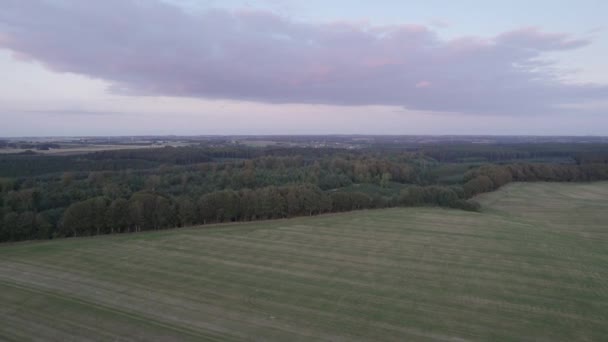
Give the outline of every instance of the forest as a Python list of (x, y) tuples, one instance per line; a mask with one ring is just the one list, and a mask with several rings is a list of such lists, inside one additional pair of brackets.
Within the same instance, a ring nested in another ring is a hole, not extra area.
[(392, 145), (375, 145), (353, 148), (295, 147), (253, 147), (241, 145), (201, 145), (97, 152), (70, 156), (51, 156), (29, 151), (23, 153), (0, 155), (0, 241), (13, 241), (135, 232), (215, 223), (285, 218), (355, 210), (404, 206), (440, 206), (474, 211), (479, 210), (479, 204), (472, 198), (477, 194), (492, 191), (512, 181), (582, 182), (608, 179), (608, 145), (602, 144), (442, 144), (401, 147)]

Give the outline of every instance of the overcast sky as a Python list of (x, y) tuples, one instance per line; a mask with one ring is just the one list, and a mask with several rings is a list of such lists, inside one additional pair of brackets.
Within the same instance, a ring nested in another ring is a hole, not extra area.
[(188, 134), (475, 134), (608, 135), (608, 27), (606, 23), (608, 0), (469, 1), (259, 0), (240, 1), (148, 0), (0, 0), (0, 136)]

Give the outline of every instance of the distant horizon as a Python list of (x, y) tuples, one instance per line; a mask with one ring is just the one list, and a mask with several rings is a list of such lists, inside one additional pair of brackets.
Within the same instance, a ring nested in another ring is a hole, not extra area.
[(110, 134), (106, 135), (52, 135), (46, 136), (42, 135), (36, 136), (0, 136), (0, 139), (37, 138), (103, 138), (107, 137), (114, 138), (135, 138), (139, 137), (143, 138), (156, 137), (174, 137), (178, 138), (183, 137), (187, 138), (192, 137), (296, 137), (300, 136), (305, 137), (312, 137), (316, 136), (323, 137), (332, 137), (330, 136), (341, 137), (357, 136), (366, 137), (456, 137), (524, 137), (571, 138), (569, 137), (578, 138), (590, 137), (593, 138), (608, 138), (608, 135), (579, 135), (575, 134), (571, 135), (555, 135), (533, 134), (364, 134), (351, 134), (337, 133), (317, 134), (313, 133), (293, 134), (284, 134), (280, 133), (274, 134), (255, 134), (250, 134), (160, 134), (123, 135), (114, 135)]

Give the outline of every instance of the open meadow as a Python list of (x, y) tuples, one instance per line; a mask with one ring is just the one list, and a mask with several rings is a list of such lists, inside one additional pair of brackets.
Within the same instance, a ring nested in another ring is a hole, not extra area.
[(392, 340), (396, 341), (429, 340), (544, 341), (602, 340), (608, 336), (608, 182), (596, 183), (514, 183), (478, 197), (483, 207), (481, 213), (439, 208), (402, 208), (370, 210), (282, 220), (209, 226), (164, 231), (0, 245), (0, 340), (271, 340), (282, 341), (309, 340)]

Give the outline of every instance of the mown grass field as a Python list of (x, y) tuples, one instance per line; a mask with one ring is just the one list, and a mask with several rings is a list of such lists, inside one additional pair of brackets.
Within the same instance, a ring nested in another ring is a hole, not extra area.
[(434, 208), (417, 208), (365, 211), (317, 217), (125, 235), (0, 245), (0, 340), (269, 340), (284, 341), (307, 340), (383, 340), (406, 341), (417, 340), (566, 341), (605, 340), (608, 336), (608, 183), (580, 184), (512, 184), (480, 198), (484, 206), (482, 214)]

